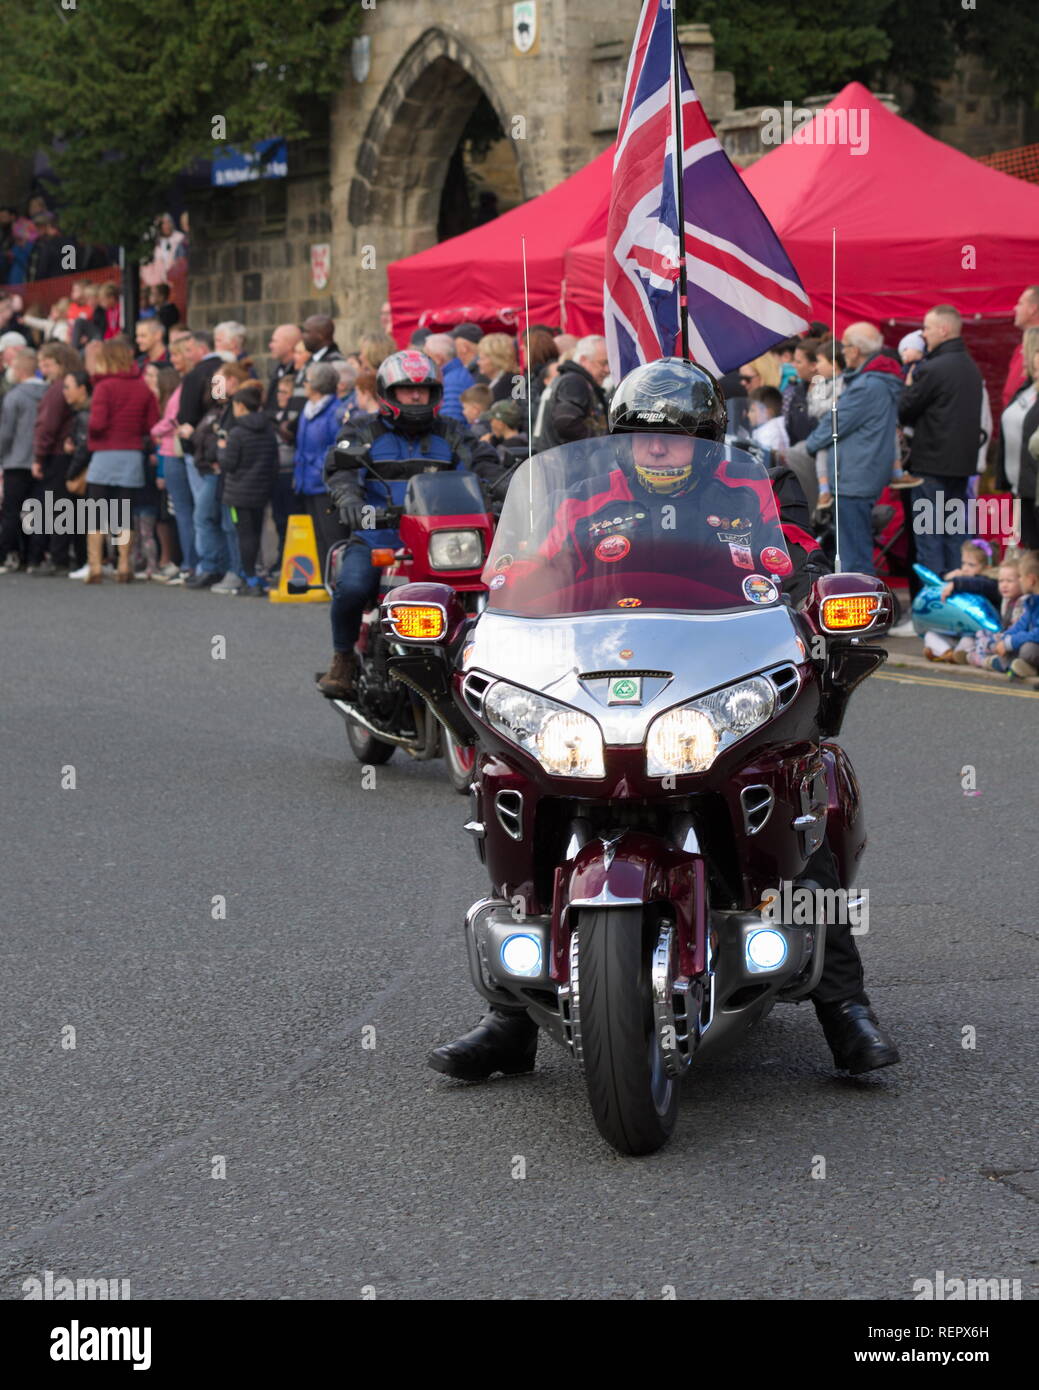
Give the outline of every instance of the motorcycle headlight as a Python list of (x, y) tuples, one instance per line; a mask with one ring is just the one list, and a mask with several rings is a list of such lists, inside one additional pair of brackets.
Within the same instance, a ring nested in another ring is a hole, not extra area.
[(772, 716), (775, 706), (775, 693), (770, 683), (762, 678), (755, 677), (666, 712), (651, 724), (647, 737), (647, 774), (651, 776), (679, 775), (707, 771), (720, 752), (764, 723)]
[(430, 567), (436, 569), (475, 569), (481, 567), (483, 560), (483, 551), (480, 533), (475, 530), (435, 531), (430, 538), (429, 555)]
[(652, 723), (647, 736), (647, 774), (653, 776), (702, 772), (710, 766), (717, 754), (718, 736), (711, 722), (702, 711), (692, 708), (680, 708), (668, 711)]
[(556, 775), (598, 779), (605, 775), (602, 734), (598, 724), (589, 716), (539, 695), (498, 681), (486, 694), (483, 704), (483, 715), (493, 727), (532, 756), (548, 771)]

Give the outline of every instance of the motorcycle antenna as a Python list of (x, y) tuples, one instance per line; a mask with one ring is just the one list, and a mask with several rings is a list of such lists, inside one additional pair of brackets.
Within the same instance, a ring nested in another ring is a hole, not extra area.
[(671, 77), (673, 100), (673, 131), (675, 143), (675, 192), (678, 229), (679, 287), (679, 310), (681, 353), (683, 360), (691, 362), (688, 339), (688, 300), (685, 243), (684, 188), (684, 137), (680, 75), (682, 70), (678, 35), (677, 6), (671, 3), (672, 47)]
[[(526, 348), (525, 353), (526, 391), (528, 422), (528, 466), (532, 456), (533, 429), (532, 424), (532, 380), (530, 354), (529, 293), (528, 292), (526, 243), (525, 236), (521, 235), (523, 274), (525, 332)], [(534, 510), (533, 505), (533, 469), (528, 467), (528, 503), (530, 528), (533, 535)]]
[[(831, 400), (831, 425), (834, 471), (834, 499), (833, 503), (835, 534), (835, 573), (842, 573), (840, 546), (838, 459), (837, 375), (835, 370)], [(835, 226), (832, 230), (832, 267), (831, 290), (832, 330), (835, 356), (838, 351), (836, 329), (836, 270), (837, 248), (837, 230)]]
[(530, 345), (529, 302), (527, 275), (526, 238), (521, 234), (524, 295), (525, 339), (526, 393), (528, 421), (528, 457), (533, 435), (532, 424), (532, 403), (531, 380)]

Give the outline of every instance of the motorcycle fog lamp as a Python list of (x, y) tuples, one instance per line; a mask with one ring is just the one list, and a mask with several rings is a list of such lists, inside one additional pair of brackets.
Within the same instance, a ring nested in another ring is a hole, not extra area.
[(472, 530), (434, 532), (430, 539), (429, 558), (431, 567), (437, 569), (472, 569), (480, 567), (483, 561), (481, 538), (479, 532)]
[(745, 948), (747, 963), (751, 971), (770, 971), (779, 968), (787, 957), (787, 942), (781, 933), (772, 929), (764, 929), (753, 932), (747, 939)]
[(548, 716), (542, 726), (536, 740), (540, 761), (548, 771), (564, 775), (602, 778), (604, 774), (602, 738), (597, 725), (586, 715), (571, 711), (561, 711)]
[(537, 938), (526, 934), (515, 934), (508, 937), (502, 944), (500, 952), (502, 962), (506, 970), (512, 975), (529, 977), (538, 975), (541, 969), (542, 953), (541, 944)]
[(668, 711), (654, 722), (650, 728), (647, 740), (647, 774), (653, 776), (701, 772), (709, 768), (715, 757), (718, 747), (718, 734), (707, 715), (696, 709), (680, 708)]

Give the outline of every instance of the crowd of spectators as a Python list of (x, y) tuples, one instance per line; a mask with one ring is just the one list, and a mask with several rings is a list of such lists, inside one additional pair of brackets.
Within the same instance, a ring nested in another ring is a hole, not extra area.
[[(261, 595), (277, 580), (288, 517), (297, 511), (311, 516), (321, 558), (338, 534), (324, 483), (324, 460), (347, 419), (378, 411), (377, 372), (396, 347), (387, 315), (348, 352), (339, 347), (332, 318), (319, 314), (271, 333), (263, 381), (246, 350), (246, 328), (230, 321), (207, 331), (179, 323), (162, 280), (157, 280), (131, 336), (120, 331), (109, 287), (76, 283), (64, 308), (41, 323), (0, 309), (0, 356), (4, 373), (0, 437), (5, 492), (0, 520), (0, 572), (61, 573), (96, 583), (108, 572), (228, 595)], [(990, 457), (992, 421), (983, 380), (962, 338), (962, 320), (953, 306), (937, 305), (893, 350), (875, 324), (851, 323), (836, 341), (820, 323), (721, 379), (735, 436), (746, 433), (773, 464), (789, 466), (800, 480), (818, 530), (826, 528), (835, 509), (843, 568), (873, 573), (877, 501), (888, 487), (905, 490), (907, 524), (919, 500), (937, 518), (945, 500), (966, 500)], [(416, 330), (408, 344), (432, 358), (445, 385), (441, 410), (495, 449), (509, 472), (533, 452), (605, 432), (610, 383), (605, 339), (595, 334), (578, 339), (537, 323), (521, 338), (463, 322), (446, 331)], [(1039, 549), (1035, 504), (1039, 432), (1039, 286), (1024, 290), (1014, 320), (1024, 336), (1010, 367), (994, 462), (996, 481), (1021, 501), (1020, 554)], [(90, 498), (128, 505), (134, 523), (116, 546), (106, 535), (45, 538), (23, 535), (18, 516), (27, 497), (76, 495), (77, 486)], [(916, 559), (941, 576), (956, 575), (963, 538), (935, 526), (912, 527)], [(161, 274), (181, 246), (169, 218), (162, 220)], [(833, 403), (839, 435), (835, 478)]]

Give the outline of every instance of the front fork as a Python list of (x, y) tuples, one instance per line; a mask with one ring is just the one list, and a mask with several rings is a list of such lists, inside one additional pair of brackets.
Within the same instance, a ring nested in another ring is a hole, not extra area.
[[(822, 967), (825, 938), (824, 925), (767, 922), (756, 912), (710, 910), (707, 867), (690, 818), (684, 817), (673, 842), (632, 830), (609, 837), (592, 836), (587, 826), (575, 821), (565, 861), (555, 870), (552, 914), (533, 918), (520, 915), (504, 899), (483, 899), (466, 916), (466, 937), (474, 985), (488, 1001), (500, 1007), (521, 1008), (581, 1060), (580, 999), (580, 920), (584, 912), (638, 907), (652, 944), (649, 965), (656, 1032), (668, 1074), (680, 1076), (709, 1032), (713, 1042), (745, 1030), (779, 998), (797, 999), (814, 990)], [(509, 961), (518, 957), (530, 965), (520, 974)]]

